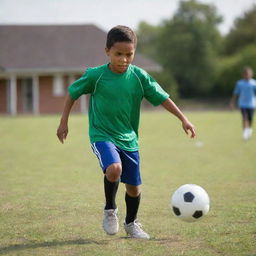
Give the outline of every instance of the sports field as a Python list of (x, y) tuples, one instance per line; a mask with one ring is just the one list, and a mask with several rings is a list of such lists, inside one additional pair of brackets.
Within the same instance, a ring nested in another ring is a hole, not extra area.
[[(152, 237), (150, 241), (127, 239), (122, 224), (125, 215), (124, 186), (120, 186), (117, 198), (121, 228), (117, 236), (106, 236), (102, 229), (103, 193), (103, 177), (96, 159), (91, 150), (87, 135), (87, 116), (71, 115), (68, 139), (64, 145), (59, 143), (55, 134), (60, 116), (25, 117), (0, 117), (0, 255), (12, 255), (27, 256), (64, 255), (134, 256), (139, 255), (170, 256), (256, 256), (256, 128), (253, 139), (244, 143), (241, 136), (240, 112), (187, 112), (188, 117), (195, 124), (198, 135), (194, 140), (189, 139), (182, 130), (178, 120), (166, 112), (156, 111), (154, 112), (143, 112), (141, 118), (140, 136), (143, 188), (141, 206), (138, 217), (144, 228)], [(169, 207), (170, 196), (179, 186), (186, 183), (194, 183), (206, 188), (211, 200), (211, 208), (209, 214), (198, 223), (185, 223), (174, 217)]]

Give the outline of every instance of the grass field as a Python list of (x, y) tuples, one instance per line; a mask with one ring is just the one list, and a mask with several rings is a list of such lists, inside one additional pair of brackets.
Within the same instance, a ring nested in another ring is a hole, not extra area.
[[(59, 116), (0, 118), (0, 255), (17, 255), (22, 256), (43, 255), (90, 255), (115, 256), (120, 255), (171, 256), (216, 256), (256, 256), (256, 136), (246, 143), (241, 138), (240, 116), (239, 112), (188, 112), (187, 115), (196, 126), (198, 135), (193, 141), (182, 132), (179, 121), (166, 112), (142, 112), (140, 134), (143, 187), (141, 206), (138, 218), (152, 238), (148, 241), (127, 239), (122, 226), (117, 236), (106, 236), (102, 229), (103, 189), (102, 183), (103, 177), (95, 157), (91, 151), (87, 135), (87, 117), (80, 115), (72, 115), (70, 119), (70, 133), (65, 145), (59, 143), (55, 134), (59, 120)], [(196, 183), (205, 188), (209, 194), (211, 201), (210, 213), (198, 223), (184, 223), (173, 216), (169, 206), (170, 197), (177, 187), (186, 183)], [(124, 188), (121, 184), (117, 198), (121, 225), (125, 215)]]

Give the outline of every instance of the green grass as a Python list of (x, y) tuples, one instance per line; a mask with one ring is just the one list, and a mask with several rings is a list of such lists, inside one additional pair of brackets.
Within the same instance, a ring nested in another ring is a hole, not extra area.
[[(87, 135), (87, 117), (73, 114), (70, 119), (70, 132), (65, 145), (59, 143), (55, 134), (60, 116), (24, 117), (0, 117), (0, 125), (0, 255), (17, 255), (21, 256), (40, 255), (100, 255), (104, 256), (131, 255), (213, 256), (217, 255), (230, 256), (256, 256), (256, 202), (255, 198), (256, 178), (256, 137), (245, 143), (241, 137), (240, 116), (239, 112), (192, 112), (186, 113), (196, 126), (198, 135), (195, 140), (191, 140), (183, 133), (179, 121), (167, 113), (155, 111), (142, 113), (140, 135), (143, 194), (138, 218), (152, 238), (148, 241), (127, 239), (122, 226), (117, 236), (106, 236), (102, 230), (103, 188), (103, 177), (96, 158), (91, 151)], [(185, 223), (174, 217), (169, 207), (170, 196), (179, 186), (186, 183), (194, 183), (206, 188), (211, 200), (211, 208), (209, 214), (197, 223)], [(120, 225), (125, 216), (124, 186), (120, 186), (117, 198), (119, 209)], [(203, 143), (201, 147), (196, 145)]]

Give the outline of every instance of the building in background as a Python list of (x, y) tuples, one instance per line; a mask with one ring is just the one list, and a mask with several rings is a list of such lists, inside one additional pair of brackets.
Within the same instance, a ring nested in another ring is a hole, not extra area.
[[(43, 114), (58, 113), (62, 111), (64, 99), (66, 95), (68, 85), (83, 74), (86, 68), (105, 64), (108, 60), (104, 52), (106, 37), (106, 32), (93, 25), (0, 25), (0, 113), (13, 115), (22, 114)], [(133, 64), (140, 66), (148, 71), (157, 71), (162, 68), (151, 60), (137, 53)], [(87, 100), (86, 96), (82, 96), (76, 103), (73, 109), (76, 112), (86, 112), (87, 106)]]

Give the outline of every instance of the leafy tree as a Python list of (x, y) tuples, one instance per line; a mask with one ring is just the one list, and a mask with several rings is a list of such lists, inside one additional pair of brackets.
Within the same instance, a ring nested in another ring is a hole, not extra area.
[(178, 90), (178, 86), (174, 78), (171, 74), (172, 73), (163, 70), (163, 71), (159, 73), (160, 72), (152, 72), (150, 73), (156, 80), (166, 92), (170, 94), (171, 99), (177, 102), (179, 98)]
[[(160, 48), (159, 40), (161, 28), (161, 26), (153, 26), (145, 22), (141, 22), (138, 27), (137, 34), (138, 36), (138, 40), (137, 51), (147, 56), (160, 63), (161, 63), (161, 60), (158, 53), (158, 49)], [(178, 87), (176, 82), (171, 72), (167, 71), (163, 69), (161, 72), (152, 72), (150, 73), (157, 81), (171, 96), (171, 98), (177, 102), (179, 97), (178, 92)]]
[(230, 56), (223, 58), (219, 67), (218, 80), (217, 78), (216, 84), (212, 92), (216, 95), (226, 96), (230, 96), (232, 93), (235, 84), (237, 80), (241, 79), (242, 75), (242, 71), (245, 66), (250, 66), (255, 72), (256, 70), (256, 49), (255, 45), (247, 45), (249, 46), (243, 48), (242, 50), (231, 56)]
[(211, 89), (214, 83), (216, 71), (218, 51), (220, 46), (221, 38), (219, 31), (217, 30), (217, 26), (221, 21), (221, 17), (217, 14), (216, 9), (213, 5), (202, 4), (194, 0), (188, 1), (181, 1), (180, 6), (177, 12), (171, 20), (165, 22), (161, 31), (159, 42), (161, 43), (161, 47), (158, 50), (164, 68), (173, 74), (179, 86), (179, 91), (182, 96), (189, 96), (206, 95)]
[(137, 51), (155, 60), (155, 61), (159, 61), (158, 50), (159, 38), (161, 27), (159, 26), (154, 26), (149, 24), (145, 22), (140, 22), (137, 30), (138, 40)]
[(256, 5), (254, 5), (253, 8), (246, 12), (245, 12), (243, 16), (236, 19), (234, 23), (234, 27), (229, 33), (226, 38), (225, 51), (226, 54), (230, 55), (235, 53), (239, 51), (248, 45), (252, 44), (256, 44), (256, 35), (255, 31), (256, 27)]

